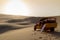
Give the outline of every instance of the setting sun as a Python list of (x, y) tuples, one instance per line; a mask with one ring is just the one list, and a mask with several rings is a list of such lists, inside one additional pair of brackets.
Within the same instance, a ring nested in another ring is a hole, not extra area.
[(20, 0), (9, 0), (7, 4), (5, 6), (4, 4), (3, 11), (4, 14), (15, 15), (25, 15), (25, 16), (29, 14), (29, 10), (27, 6)]

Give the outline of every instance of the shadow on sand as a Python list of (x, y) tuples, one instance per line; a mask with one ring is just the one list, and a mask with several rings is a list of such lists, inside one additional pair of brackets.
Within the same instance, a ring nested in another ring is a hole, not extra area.
[(8, 20), (5, 22), (12, 23), (20, 22), (29, 21), (31, 23), (35, 23), (39, 21), (41, 17), (28, 17), (24, 19), (14, 19)]
[(50, 34), (55, 37), (56, 37), (56, 39), (60, 38), (60, 32), (55, 31), (55, 32), (48, 33)]
[(0, 34), (4, 33), (11, 30), (21, 29), (25, 27), (17, 27), (10, 25), (0, 25)]

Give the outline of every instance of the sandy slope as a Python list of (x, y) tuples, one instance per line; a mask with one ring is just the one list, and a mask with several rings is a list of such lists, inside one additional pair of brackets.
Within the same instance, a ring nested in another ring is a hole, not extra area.
[(31, 27), (29, 28), (21, 29), (8, 32), (4, 33), (5, 34), (0, 35), (0, 40), (31, 40), (32, 35), (32, 31)]
[(42, 33), (39, 31), (33, 31), (33, 27), (29, 27), (27, 28), (16, 30), (10, 31), (0, 35), (0, 40), (60, 40), (60, 37), (58, 37), (52, 34), (47, 33), (43, 33), (42, 31)]
[[(27, 28), (17, 29), (17, 30), (11, 30), (4, 33), (3, 34), (0, 34), (0, 40), (60, 40), (60, 17), (56, 17), (57, 18), (58, 27), (56, 28), (56, 32), (53, 33), (45, 33), (45, 32), (43, 32), (41, 33), (40, 31), (34, 31), (33, 28), (34, 25), (31, 26), (32, 27), (28, 26)], [(7, 16), (7, 17), (3, 17), (2, 19), (0, 18), (0, 24), (5, 23), (6, 25), (5, 18), (6, 20), (10, 19), (11, 17), (9, 17)], [(23, 26), (23, 27), (26, 27), (24, 25), (18, 25), (17, 23), (12, 23), (10, 24), (10, 23), (8, 23), (9, 25), (14, 25), (12, 27), (15, 27), (15, 24), (18, 27), (18, 26)], [(16, 18), (19, 18), (19, 19), (23, 18), (23, 17), (20, 18), (20, 17), (16, 17)], [(12, 19), (15, 18), (15, 16), (12, 17)], [(34, 21), (34, 20), (31, 20)], [(24, 17), (25, 18), (25, 17)], [(6, 18), (7, 18), (7, 19)], [(21, 22), (20, 23), (21, 23)], [(18, 26), (17, 25), (18, 25)]]

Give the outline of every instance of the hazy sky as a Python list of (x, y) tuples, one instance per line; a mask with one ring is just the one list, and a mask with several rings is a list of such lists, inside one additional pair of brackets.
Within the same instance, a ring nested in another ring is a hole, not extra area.
[(60, 0), (0, 0), (0, 12), (6, 14), (19, 15), (26, 15), (29, 16), (27, 15), (34, 16), (53, 16), (60, 15)]

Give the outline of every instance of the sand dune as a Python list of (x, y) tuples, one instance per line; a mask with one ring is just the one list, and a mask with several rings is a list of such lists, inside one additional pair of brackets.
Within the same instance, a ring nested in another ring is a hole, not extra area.
[(34, 33), (33, 28), (34, 27), (27, 27), (29, 28), (25, 28), (20, 30), (20, 29), (8, 32), (4, 33), (5, 34), (0, 35), (0, 40), (60, 40), (60, 32), (50, 33), (43, 33), (42, 31), (42, 33), (39, 31), (35, 31)]
[[(20, 17), (20, 16), (15, 18), (15, 17), (10, 16), (8, 17), (8, 16), (5, 16), (5, 18), (2, 16), (0, 17), (0, 40), (60, 40), (60, 16), (56, 17), (57, 18), (57, 23), (58, 23), (58, 25), (56, 29), (55, 32), (52, 32), (52, 33), (46, 33), (46, 32), (43, 32), (41, 33), (40, 30), (35, 31), (33, 29), (34, 28), (34, 25), (37, 22), (37, 20), (41, 19), (39, 17), (23, 17), (23, 16)], [(12, 17), (12, 18), (11, 18)], [(22, 18), (21, 17), (22, 17)], [(5, 18), (6, 18), (6, 19)], [(13, 22), (14, 21), (14, 22)]]

